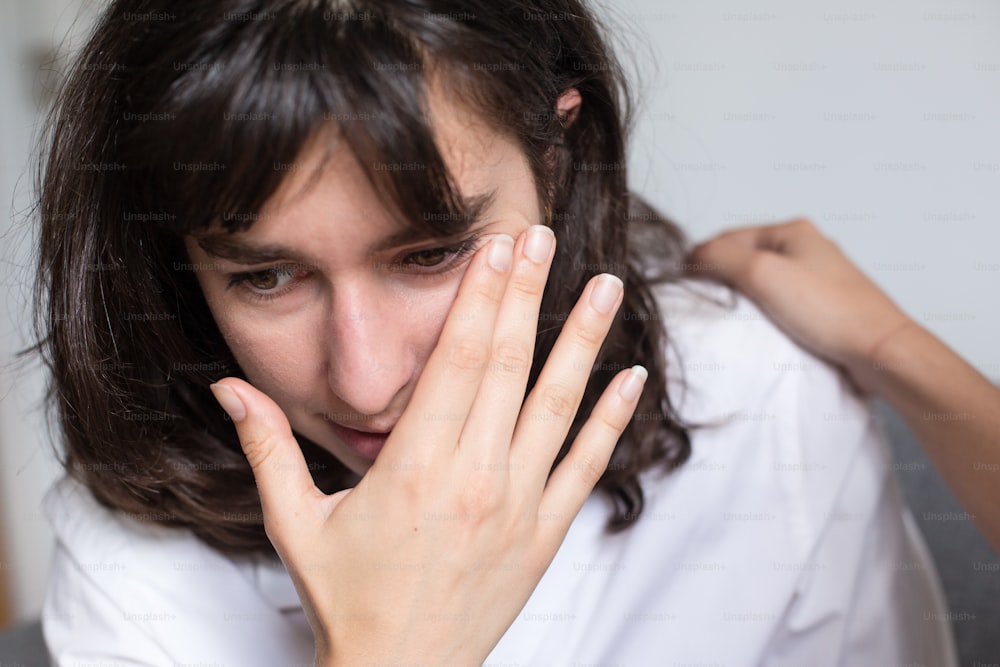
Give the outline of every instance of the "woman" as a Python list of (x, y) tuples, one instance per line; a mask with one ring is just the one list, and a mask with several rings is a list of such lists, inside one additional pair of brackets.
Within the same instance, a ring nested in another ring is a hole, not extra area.
[(743, 300), (730, 309), (670, 276), (683, 250), (679, 232), (631, 199), (626, 188), (621, 76), (587, 10), (572, 0), (515, 4), (257, 2), (113, 3), (94, 32), (58, 104), (41, 192), (43, 332), (71, 475), (51, 492), (46, 507), (60, 541), (44, 618), (46, 637), (58, 665), (111, 656), (141, 664), (430, 664), (711, 661), (746, 664), (949, 662), (947, 626), (926, 632), (926, 614), (942, 614), (933, 575), (904, 529), (900, 504), (869, 414), (832, 373), (779, 335)]

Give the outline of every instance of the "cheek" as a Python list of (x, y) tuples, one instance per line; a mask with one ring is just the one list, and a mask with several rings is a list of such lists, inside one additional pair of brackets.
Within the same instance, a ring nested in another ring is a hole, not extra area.
[(437, 343), (457, 294), (464, 270), (432, 286), (416, 286), (410, 281), (390, 282), (369, 292), (370, 307), (366, 307), (364, 319), (347, 324), (332, 322), (319, 302), (306, 305), (298, 312), (287, 312), (277, 316), (209, 302), (218, 326), (236, 360), (252, 384), (275, 400), (291, 416), (297, 407), (328, 393), (326, 371), (330, 367), (330, 358), (333, 353), (351, 354), (351, 349), (343, 349), (333, 337), (341, 327), (361, 329), (343, 335), (367, 335), (377, 338), (386, 366), (376, 369), (392, 376), (390, 365), (403, 365), (415, 381)]
[[(399, 296), (391, 316), (392, 321), (388, 326), (409, 332), (409, 339), (417, 348), (417, 355), (421, 369), (434, 348), (449, 317), (465, 272), (468, 268), (468, 264), (447, 280), (432, 288), (414, 290), (404, 287), (399, 289)], [(528, 227), (528, 224), (490, 228), (491, 233), (504, 232), (515, 238)]]
[(407, 291), (404, 297), (397, 302), (397, 309), (390, 317), (392, 322), (388, 325), (405, 334), (406, 342), (413, 352), (419, 367), (423, 367), (437, 343), (457, 294), (464, 270), (454, 279), (434, 288), (416, 291)]
[(238, 314), (232, 313), (226, 316), (217, 317), (218, 326), (235, 358), (251, 383), (284, 407), (296, 398), (296, 392), (307, 394), (314, 386), (318, 369), (322, 368), (320, 350), (317, 342), (321, 337), (320, 325), (305, 317), (278, 320), (264, 317), (242, 317)]

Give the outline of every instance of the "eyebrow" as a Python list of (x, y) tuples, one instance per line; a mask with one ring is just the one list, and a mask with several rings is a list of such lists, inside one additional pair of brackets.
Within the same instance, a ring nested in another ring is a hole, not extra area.
[[(250, 265), (286, 260), (301, 264), (309, 264), (307, 257), (297, 250), (280, 244), (260, 244), (234, 239), (230, 233), (222, 233), (195, 235), (196, 242), (206, 253), (213, 257), (230, 261), (237, 264)], [(414, 227), (406, 227), (380, 240), (369, 250), (369, 254), (373, 255), (387, 250), (436, 238), (428, 234), (426, 230)], [(460, 234), (481, 221), (495, 199), (497, 188), (487, 193), (461, 198), (460, 204), (467, 213), (464, 217), (465, 227), (455, 234)]]

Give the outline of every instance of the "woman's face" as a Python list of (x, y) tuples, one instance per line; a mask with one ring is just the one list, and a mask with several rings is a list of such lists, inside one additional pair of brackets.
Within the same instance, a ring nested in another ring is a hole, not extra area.
[[(527, 161), (515, 143), (491, 130), (482, 120), (435, 92), (430, 98), (430, 112), (439, 147), (464, 199), (483, 203), (480, 214), (463, 235), (454, 239), (410, 238), (392, 218), (350, 151), (336, 148), (318, 178), (314, 177), (330, 142), (329, 135), (307, 147), (249, 231), (227, 234), (215, 228), (185, 242), (212, 315), (249, 381), (280, 404), (295, 431), (328, 450), (356, 473), (365, 473), (403, 411), (437, 339), (472, 254), (493, 234), (506, 233), (514, 237), (541, 218), (536, 188)], [(381, 169), (415, 169), (420, 164), (376, 164)]]

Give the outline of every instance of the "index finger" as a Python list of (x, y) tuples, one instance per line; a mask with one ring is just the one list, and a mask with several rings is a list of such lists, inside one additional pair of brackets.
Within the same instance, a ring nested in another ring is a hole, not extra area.
[(494, 327), (513, 261), (514, 240), (508, 234), (498, 234), (474, 256), (465, 274), (438, 341), (421, 374), (409, 403), (385, 444), (379, 459), (391, 458), (398, 447), (405, 447), (401, 433), (420, 434), (423, 440), (454, 448), (457, 444), (491, 356)]

